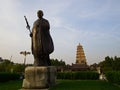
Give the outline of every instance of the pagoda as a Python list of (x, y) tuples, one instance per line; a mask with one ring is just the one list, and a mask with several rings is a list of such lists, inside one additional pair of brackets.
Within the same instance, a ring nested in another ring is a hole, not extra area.
[(76, 64), (87, 64), (86, 61), (86, 59), (84, 51), (82, 45), (81, 46), (79, 42), (79, 45), (77, 47), (76, 60)]
[(76, 71), (74, 72), (81, 71), (89, 71), (90, 69), (89, 65), (87, 65), (86, 58), (82, 45), (80, 43), (77, 45), (76, 56), (76, 63), (74, 64), (73, 62), (72, 65), (68, 65), (67, 67), (57, 67), (57, 71), (61, 72), (66, 71), (74, 71), (72, 72)]
[(86, 58), (82, 45), (79, 43), (78, 47), (77, 45), (76, 58), (76, 63), (74, 64), (72, 64), (71, 69), (73, 71), (86, 71), (90, 70), (89, 66), (87, 65)]

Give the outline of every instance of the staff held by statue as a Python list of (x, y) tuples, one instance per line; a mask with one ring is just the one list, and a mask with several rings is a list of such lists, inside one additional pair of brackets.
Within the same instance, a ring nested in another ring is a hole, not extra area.
[(26, 27), (29, 31), (31, 35), (31, 33), (30, 26), (26, 17), (27, 16), (24, 16), (27, 26)]

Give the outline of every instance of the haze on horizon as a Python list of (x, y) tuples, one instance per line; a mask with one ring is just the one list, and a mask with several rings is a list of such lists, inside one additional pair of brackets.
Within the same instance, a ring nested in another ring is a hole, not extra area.
[[(50, 31), (52, 37), (54, 42), (55, 50), (51, 55), (51, 58), (56, 58), (60, 60), (64, 60), (67, 64), (75, 63), (76, 57), (76, 52), (77, 46), (79, 43), (83, 46), (84, 50), (87, 60), (88, 64), (97, 63), (103, 60), (107, 56), (113, 57), (116, 56), (120, 57), (120, 0), (66, 0), (59, 0), (61, 1), (55, 0), (3, 0), (0, 4), (0, 56), (4, 59), (10, 59), (11, 55), (12, 57), (12, 61), (16, 63), (23, 63), (23, 59), (24, 57), (19, 53), (22, 51), (30, 51), (31, 53), (31, 41), (29, 36), (29, 32), (26, 28), (26, 24), (24, 19), (24, 15), (26, 15), (28, 19), (29, 23), (32, 29), (33, 22), (37, 19), (36, 13), (39, 9), (43, 10), (44, 14), (44, 18), (46, 18), (50, 23), (51, 28)], [(33, 58), (32, 54), (27, 56), (27, 63), (33, 63)]]

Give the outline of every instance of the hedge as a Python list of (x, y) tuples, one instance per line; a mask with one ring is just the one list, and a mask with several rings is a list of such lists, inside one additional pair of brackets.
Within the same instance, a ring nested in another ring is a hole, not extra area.
[(120, 71), (110, 71), (105, 74), (105, 75), (108, 81), (112, 83), (115, 83), (120, 85)]
[(80, 79), (78, 80), (95, 80), (99, 79), (99, 74), (97, 72), (89, 71), (81, 71), (79, 72), (58, 72), (57, 75), (57, 79), (65, 79), (76, 80)]
[(14, 73), (1, 72), (0, 73), (0, 82), (6, 82), (12, 80), (16, 80), (20, 79), (20, 74)]

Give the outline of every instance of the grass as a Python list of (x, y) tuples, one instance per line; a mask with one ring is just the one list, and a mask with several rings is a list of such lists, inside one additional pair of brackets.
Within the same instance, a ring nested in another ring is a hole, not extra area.
[(17, 81), (12, 81), (1, 83), (0, 84), (0, 90), (16, 90), (21, 89), (22, 83), (23, 82), (19, 80)]
[[(120, 90), (120, 87), (119, 87), (108, 82), (96, 80), (58, 80), (57, 83), (58, 84), (52, 87), (51, 86), (49, 90)], [(9, 81), (11, 82), (1, 83), (0, 84), (0, 90), (16, 90), (21, 89), (22, 83), (22, 81)]]
[(114, 85), (108, 82), (96, 80), (59, 80), (57, 85), (50, 88), (50, 90), (120, 90), (120, 87)]

